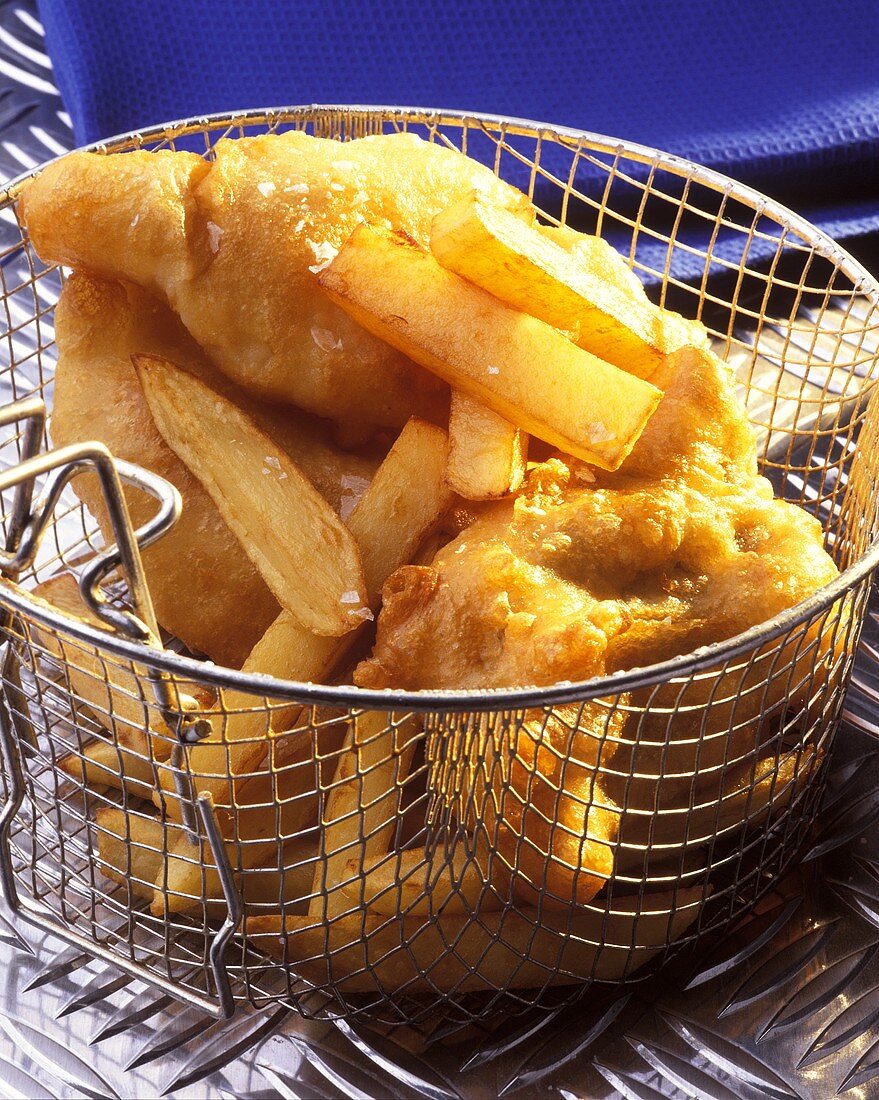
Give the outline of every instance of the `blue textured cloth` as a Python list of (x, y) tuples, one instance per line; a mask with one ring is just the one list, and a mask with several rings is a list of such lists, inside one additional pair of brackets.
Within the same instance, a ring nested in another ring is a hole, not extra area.
[(38, 0), (57, 79), (80, 143), (187, 115), (250, 107), (312, 102), (415, 104), (513, 115), (598, 131), (662, 148), (717, 168), (783, 201), (842, 240), (879, 231), (879, 0), (738, 0), (731, 2), (680, 0), (405, 0)]

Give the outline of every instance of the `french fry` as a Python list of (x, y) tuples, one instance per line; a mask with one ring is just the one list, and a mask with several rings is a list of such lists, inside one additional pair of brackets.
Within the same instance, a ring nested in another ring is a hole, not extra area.
[(462, 915), (387, 917), (360, 912), (337, 918), (328, 925), (315, 922), (312, 916), (282, 915), (250, 918), (245, 929), (248, 940), (318, 987), (331, 983), (347, 995), (358, 993), (455, 993), (574, 984), (591, 979), (614, 982), (633, 973), (673, 942), (681, 938), (700, 913), (707, 889), (702, 886), (614, 901), (608, 912), (603, 902), (564, 913), (548, 913), (529, 908), (479, 914), (478, 918)]
[(629, 267), (621, 254), (606, 240), (598, 236), (580, 232), (566, 225), (555, 226), (536, 224), (535, 228), (545, 238), (563, 249), (582, 268), (603, 282), (613, 287), (625, 296), (637, 299), (644, 303), (649, 302), (643, 285), (638, 277)]
[(151, 799), (156, 783), (154, 768), (148, 759), (103, 740), (92, 740), (80, 753), (70, 752), (57, 761), (57, 767), (85, 790), (103, 786), (126, 792), (129, 796), (147, 800)]
[(303, 626), (317, 634), (339, 636), (355, 628), (366, 614), (364, 582), (359, 554), (352, 536), (324, 498), (278, 445), (241, 409), (191, 375), (156, 357), (133, 357), (153, 417), (166, 442), (197, 477), (278, 600)]
[(413, 716), (395, 717), (392, 713), (368, 711), (349, 719), (348, 730), (323, 813), (322, 860), (316, 865), (309, 913), (316, 917), (324, 914), (327, 919), (348, 908), (348, 899), (339, 887), (345, 879), (350, 858), (355, 855), (361, 874), (368, 865), (387, 852), (401, 808), (402, 786), (408, 774), (417, 736)]
[[(157, 819), (123, 811), (115, 807), (103, 807), (96, 815), (98, 859), (101, 871), (113, 881), (130, 888), (132, 896), (140, 900), (148, 900), (153, 897), (154, 885), (169, 846), (176, 843), (179, 828)], [(283, 871), (276, 868), (256, 869), (241, 877), (238, 884), (245, 901), (250, 904), (279, 906), (295, 903), (305, 896), (311, 885), (314, 847), (297, 842), (284, 847), (282, 854)], [(223, 917), (227, 911), (218, 876), (207, 877), (207, 912), (210, 917)]]
[(491, 294), (442, 267), (433, 256), (402, 235), (384, 232), (363, 224), (355, 230), (329, 265), (319, 274), (318, 281), (330, 298), (367, 329), (458, 389), (483, 402), (511, 423), (572, 455), (609, 470), (615, 470), (630, 451), (661, 398), (659, 389), (581, 349), (545, 322), (505, 305)]
[(482, 500), (500, 497), (519, 488), (523, 480), (527, 461), (528, 435), (483, 404), (464, 393), (452, 391), (449, 424), (449, 457), (446, 478), (453, 491), (468, 499)]
[[(253, 868), (277, 863), (280, 836), (282, 846), (310, 844), (310, 856), (314, 855), (316, 842), (307, 835), (316, 821), (317, 806), (310, 736), (303, 730), (303, 742), (310, 747), (299, 750), (298, 759), (288, 759), (283, 767), (274, 770), (278, 791), (277, 800), (274, 793), (272, 772), (266, 771), (241, 784), (240, 803), (234, 809), (222, 808), (216, 811), (218, 824), (226, 837), (230, 864), (239, 881), (246, 883)], [(155, 916), (187, 911), (201, 907), (205, 898), (221, 896), (222, 890), (218, 873), (208, 844), (195, 842), (175, 823), (168, 821), (168, 853), (157, 868), (151, 909)], [(309, 858), (307, 871), (297, 867), (298, 899), (303, 900), (310, 895), (314, 871), (314, 858)], [(331, 752), (339, 747), (336, 743), (324, 746)]]
[(621, 290), (619, 274), (609, 280), (605, 274), (612, 265), (605, 250), (594, 249), (587, 267), (583, 248), (575, 257), (532, 226), (500, 206), (490, 206), (474, 193), (435, 216), (429, 246), (442, 266), (492, 294), (500, 300), (570, 334), (574, 343), (637, 377), (649, 379), (665, 358), (662, 323), (658, 309), (642, 294)]
[[(622, 294), (649, 303), (644, 287), (637, 275), (630, 269), (621, 255), (610, 243), (597, 236), (581, 233), (563, 225), (558, 226), (538, 225), (538, 229), (543, 236), (557, 244), (570, 254), (578, 264), (604, 282), (614, 287)], [(664, 307), (656, 311), (661, 348), (666, 356), (684, 346), (709, 349), (710, 345), (709, 334), (702, 323), (682, 316)]]
[(448, 859), (441, 851), (432, 860), (422, 849), (407, 849), (395, 852), (389, 858), (379, 859), (365, 872), (360, 858), (349, 858), (340, 888), (346, 902), (345, 909), (366, 908), (375, 915), (393, 916), (400, 914), (409, 917), (441, 912), (445, 915), (493, 911), (502, 907), (502, 898), (487, 882), (476, 861), (468, 857), (459, 844)]
[[(406, 425), (347, 522), (359, 546), (369, 601), (376, 607), (385, 579), (415, 554), (423, 540), (451, 505), (452, 496), (444, 480), (448, 445), (444, 431), (415, 418)], [(229, 716), (211, 739), (191, 747), (188, 760), (197, 793), (210, 793), (218, 806), (229, 805), (230, 777), (250, 773), (264, 757), (270, 733), (268, 712), (253, 711), (253, 697), (244, 693), (226, 692), (225, 709), (252, 708)], [(339, 640), (308, 633), (283, 612), (252, 652), (244, 669), (281, 678), (308, 680), (324, 679), (353, 639), (350, 634)], [(201, 868), (191, 865), (191, 844), (181, 860), (169, 860), (166, 885), (172, 896), (182, 899), (198, 895)], [(314, 772), (310, 772), (311, 787), (296, 786), (305, 782), (306, 766), (314, 757), (314, 745), (306, 730), (296, 742), (298, 757), (303, 766), (293, 772), (284, 796), (304, 808), (315, 793)], [(180, 819), (180, 805), (172, 793), (171, 773), (166, 768), (159, 777), (163, 788), (156, 800), (172, 818)], [(248, 844), (241, 853), (249, 860), (256, 849)]]

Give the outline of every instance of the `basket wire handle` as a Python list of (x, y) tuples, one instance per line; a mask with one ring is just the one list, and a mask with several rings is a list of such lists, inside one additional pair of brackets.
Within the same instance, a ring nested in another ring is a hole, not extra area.
[[(110, 629), (135, 641), (161, 648), (160, 634), (139, 550), (158, 540), (177, 520), (183, 507), (178, 490), (166, 480), (135, 465), (115, 459), (104, 445), (98, 442), (76, 444), (40, 453), (47, 416), (44, 401), (31, 397), (0, 409), (0, 428), (24, 420), (20, 463), (0, 473), (0, 493), (15, 488), (15, 493), (4, 550), (0, 552), (0, 570), (13, 579), (33, 563), (65, 486), (78, 474), (91, 468), (98, 475), (115, 542), (83, 567), (79, 586), (85, 603)], [(195, 700), (180, 692), (165, 673), (148, 667), (147, 673), (164, 720), (182, 742), (192, 743), (210, 734), (210, 722), (205, 718), (192, 719), (188, 713), (197, 707)], [(159, 511), (138, 530), (134, 530), (123, 491), (123, 481), (147, 493), (159, 502)], [(111, 605), (101, 590), (101, 582), (117, 568), (126, 576), (133, 611)], [(33, 500), (37, 477), (46, 476), (45, 490), (37, 501)]]

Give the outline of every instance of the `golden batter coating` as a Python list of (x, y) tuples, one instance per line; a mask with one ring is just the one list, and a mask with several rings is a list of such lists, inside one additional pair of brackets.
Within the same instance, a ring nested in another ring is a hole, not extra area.
[(426, 246), (433, 216), (449, 203), (477, 188), (495, 201), (522, 203), (522, 196), (475, 161), (410, 134), (379, 135), (344, 143), (293, 132), (218, 142), (212, 163), (188, 152), (137, 151), (110, 157), (79, 152), (49, 165), (23, 192), (24, 216), (33, 245), (43, 259), (131, 281), (168, 302), (213, 363), (231, 379), (250, 391), (287, 401), (344, 425), (401, 427), (412, 414), (441, 422), (447, 411), (448, 391), (444, 384), (359, 327), (317, 288), (316, 277), (361, 220), (402, 230)]

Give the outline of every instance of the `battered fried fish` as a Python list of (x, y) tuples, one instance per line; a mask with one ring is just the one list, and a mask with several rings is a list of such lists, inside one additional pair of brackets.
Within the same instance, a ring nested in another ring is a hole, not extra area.
[[(823, 548), (820, 523), (800, 508), (773, 498), (772, 487), (756, 473), (755, 443), (727, 366), (704, 349), (684, 348), (669, 359), (663, 399), (628, 460), (611, 475), (559, 455), (532, 470), (520, 495), (488, 507), (427, 565), (402, 568), (386, 582), (373, 655), (356, 669), (355, 682), (369, 688), (487, 688), (577, 681), (660, 661), (735, 635), (796, 604), (836, 577), (838, 569)], [(782, 746), (765, 747), (780, 707), (809, 724), (809, 693), (815, 677), (839, 674), (838, 654), (830, 647), (817, 654), (818, 633), (803, 630), (778, 655), (771, 645), (680, 684), (666, 684), (585, 707), (572, 725), (570, 751), (559, 751), (557, 728), (537, 711), (510, 716), (500, 743), (476, 734), (453, 786), (470, 791), (475, 819), (496, 822), (493, 841), (523, 901), (542, 891), (551, 899), (587, 901), (609, 864), (648, 877), (680, 847), (701, 842), (716, 829), (717, 801), (751, 785), (754, 795), (737, 800), (753, 815), (792, 796), (796, 784), (765, 781)], [(575, 760), (575, 784), (562, 769), (564, 760)], [(583, 826), (579, 835), (570, 810), (576, 804)], [(441, 779), (440, 799), (449, 800), (449, 791)]]
[[(171, 531), (143, 552), (143, 560), (159, 623), (191, 647), (218, 662), (238, 667), (278, 613), (279, 606), (202, 486), (166, 444), (156, 428), (131, 361), (132, 354), (158, 355), (201, 377), (242, 404), (264, 430), (278, 442), (335, 508), (351, 508), (375, 471), (377, 462), (333, 448), (327, 427), (297, 411), (268, 406), (235, 390), (209, 363), (170, 309), (137, 287), (76, 273), (67, 280), (56, 308), (55, 323), (58, 354), (51, 432), (57, 446), (95, 438), (105, 444), (116, 457), (135, 462), (173, 482), (183, 497), (183, 513)], [(81, 476), (73, 483), (76, 493), (100, 522), (105, 538), (113, 539), (96, 477)], [(156, 503), (144, 494), (132, 489), (125, 490), (134, 525), (139, 526), (155, 513)]]
[(34, 247), (42, 259), (133, 282), (168, 302), (213, 363), (230, 378), (250, 391), (284, 400), (344, 424), (402, 426), (412, 414), (442, 421), (448, 404), (447, 386), (359, 327), (316, 287), (315, 277), (361, 220), (402, 230), (426, 246), (432, 219), (441, 208), (477, 188), (495, 202), (522, 204), (522, 196), (474, 160), (408, 134), (378, 135), (345, 143), (291, 133), (218, 141), (212, 163), (188, 152), (138, 151), (111, 157), (79, 152), (51, 164), (23, 191), (23, 212)]
[(488, 508), (463, 533), (439, 551), (431, 566), (401, 568), (387, 583), (373, 657), (358, 668), (356, 678), (363, 687), (488, 688), (579, 680), (658, 661), (731, 636), (795, 604), (835, 577), (838, 571), (823, 547), (820, 523), (798, 507), (773, 498), (771, 484), (757, 476), (753, 435), (733, 393), (728, 367), (705, 350), (687, 348), (670, 358), (665, 396), (621, 471), (611, 475), (564, 457), (556, 457), (532, 470), (521, 494)]

